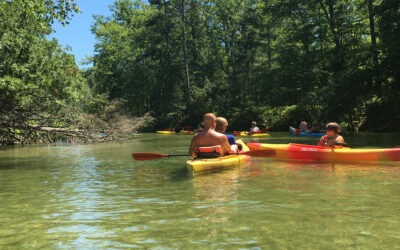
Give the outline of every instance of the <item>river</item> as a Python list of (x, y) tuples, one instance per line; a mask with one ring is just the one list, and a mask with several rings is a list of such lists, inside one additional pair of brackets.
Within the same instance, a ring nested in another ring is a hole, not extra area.
[[(137, 138), (121, 143), (71, 145), (59, 144), (0, 148), (0, 249), (233, 249), (394, 249), (400, 245), (400, 163), (357, 164), (303, 163), (280, 161), (268, 158), (252, 158), (250, 164), (242, 168), (207, 174), (191, 176), (185, 168), (185, 157), (164, 158), (150, 161), (134, 161), (131, 157), (131, 152), (186, 153), (191, 136), (143, 134)], [(386, 147), (399, 145), (400, 135), (360, 134), (345, 136), (352, 147)], [(316, 138), (293, 138), (284, 133), (272, 133), (269, 142), (294, 142), (315, 143)]]

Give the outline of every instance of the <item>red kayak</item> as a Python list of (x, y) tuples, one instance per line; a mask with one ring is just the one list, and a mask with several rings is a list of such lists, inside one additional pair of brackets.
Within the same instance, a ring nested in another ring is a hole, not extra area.
[(400, 161), (400, 148), (384, 148), (362, 149), (353, 149), (345, 147), (343, 148), (333, 148), (301, 144), (296, 144), (292, 143), (286, 144), (273, 144), (250, 142), (247, 144), (250, 150), (263, 150), (267, 149), (271, 150), (275, 150), (276, 154), (274, 157), (284, 159), (293, 159), (307, 161), (341, 161), (345, 162), (368, 161), (372, 162), (387, 161)]

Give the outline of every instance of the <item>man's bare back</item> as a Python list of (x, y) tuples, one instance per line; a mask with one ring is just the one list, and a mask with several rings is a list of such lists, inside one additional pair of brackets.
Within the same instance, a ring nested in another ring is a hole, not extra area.
[(200, 132), (193, 137), (191, 143), (189, 150), (189, 155), (194, 156), (195, 156), (195, 152), (196, 148), (201, 147), (210, 146), (221, 145), (224, 154), (229, 154), (230, 146), (227, 137), (223, 134), (219, 133), (214, 130), (215, 126), (215, 119), (216, 119), (215, 115), (211, 113), (207, 113), (204, 117), (203, 124), (204, 122), (205, 129), (201, 132)]

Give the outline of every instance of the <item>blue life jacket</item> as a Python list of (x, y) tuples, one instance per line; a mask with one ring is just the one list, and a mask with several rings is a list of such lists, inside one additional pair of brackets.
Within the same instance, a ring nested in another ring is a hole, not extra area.
[(234, 135), (230, 134), (226, 134), (226, 136), (228, 140), (230, 145), (235, 145), (236, 143), (236, 141)]

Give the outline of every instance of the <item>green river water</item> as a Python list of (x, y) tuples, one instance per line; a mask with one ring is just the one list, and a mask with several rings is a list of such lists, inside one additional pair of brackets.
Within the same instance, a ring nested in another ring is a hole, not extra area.
[[(191, 176), (185, 168), (186, 157), (163, 158), (151, 161), (134, 161), (131, 157), (131, 152), (186, 153), (191, 137), (183, 135), (166, 136), (153, 134), (145, 134), (123, 143), (76, 145), (62, 144), (0, 148), (0, 249), (264, 249), (395, 249), (400, 247), (400, 163), (355, 164), (307, 163), (282, 161), (266, 158), (253, 158), (248, 166), (214, 173)], [(352, 147), (386, 147), (399, 145), (400, 135), (372, 135), (361, 134), (345, 137)], [(293, 142), (316, 143), (316, 138), (293, 138), (284, 133), (271, 133), (272, 137), (264, 142)]]

